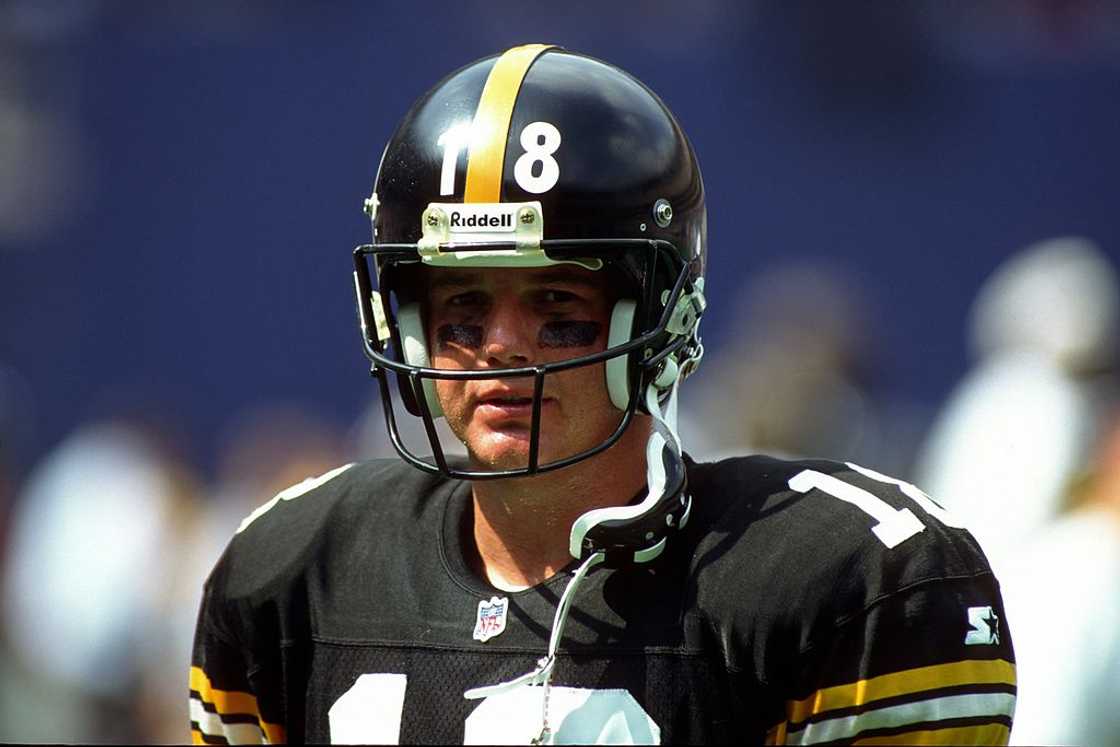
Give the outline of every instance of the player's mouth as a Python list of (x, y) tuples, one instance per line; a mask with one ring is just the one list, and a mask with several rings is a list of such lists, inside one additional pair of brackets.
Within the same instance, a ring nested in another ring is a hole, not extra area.
[[(533, 400), (532, 396), (524, 396), (516, 394), (490, 394), (481, 396), (476, 401), (476, 413), (488, 420), (523, 420), (527, 422), (532, 418)], [(549, 397), (543, 397), (541, 403), (542, 411), (555, 401)]]

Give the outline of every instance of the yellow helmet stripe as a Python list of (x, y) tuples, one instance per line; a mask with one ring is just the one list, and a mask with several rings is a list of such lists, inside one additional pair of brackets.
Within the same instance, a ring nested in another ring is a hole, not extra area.
[(497, 60), (486, 81), (473, 122), (464, 195), (464, 202), (499, 202), (505, 151), (512, 112), (519, 89), (530, 66), (539, 55), (555, 45), (531, 44), (509, 49)]

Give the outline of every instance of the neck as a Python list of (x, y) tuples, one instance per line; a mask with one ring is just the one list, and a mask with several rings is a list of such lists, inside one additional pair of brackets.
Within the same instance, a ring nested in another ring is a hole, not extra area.
[(566, 468), (530, 477), (474, 482), (473, 487), (474, 537), (482, 564), (481, 574), (495, 587), (511, 591), (529, 587), (545, 581), (573, 561), (568, 548), (570, 530), (576, 518), (593, 509), (623, 505), (630, 501), (646, 484), (645, 448), (650, 432), (649, 416), (637, 416), (618, 443), (602, 453)]

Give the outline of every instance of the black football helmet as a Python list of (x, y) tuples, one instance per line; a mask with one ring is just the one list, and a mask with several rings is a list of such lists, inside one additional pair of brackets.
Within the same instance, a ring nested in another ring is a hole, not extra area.
[[(459, 478), (482, 479), (527, 475), (564, 467), (603, 451), (619, 439), (637, 410), (654, 415), (655, 431), (649, 450), (651, 478), (665, 482), (662, 494), (681, 495), (684, 476), (675, 426), (675, 395), (678, 382), (698, 364), (703, 350), (696, 328), (704, 308), (703, 284), (706, 252), (706, 213), (701, 175), (693, 150), (673, 115), (654, 93), (627, 73), (605, 62), (549, 45), (526, 45), (477, 61), (451, 74), (413, 104), (384, 150), (372, 195), (364, 203), (372, 222), (373, 243), (355, 248), (355, 285), (364, 348), (379, 384), (390, 438), (403, 458), (418, 468)], [(600, 353), (522, 368), (455, 371), (431, 368), (419, 294), (413, 286), (417, 267), (538, 267), (567, 262), (610, 273), (619, 297), (611, 318), (607, 349)], [(433, 384), (438, 379), (506, 379), (530, 376), (535, 382), (528, 463), (523, 468), (486, 471), (457, 464), (443, 453), (434, 424), (442, 412)], [(621, 415), (617, 429), (602, 444), (552, 462), (538, 463), (540, 411), (546, 377), (562, 370), (605, 363), (608, 394)], [(423, 421), (433, 455), (421, 456), (403, 442), (391, 395), (390, 378), (396, 378), (405, 409)], [(639, 544), (649, 531), (644, 520), (631, 528)], [(609, 525), (608, 516), (587, 531)], [(655, 512), (662, 528), (667, 513)]]

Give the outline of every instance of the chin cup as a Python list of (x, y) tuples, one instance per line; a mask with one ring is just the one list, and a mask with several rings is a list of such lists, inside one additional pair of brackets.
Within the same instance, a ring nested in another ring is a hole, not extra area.
[(674, 442), (666, 439), (659, 426), (651, 435), (647, 450), (648, 481), (650, 489), (645, 498), (636, 504), (591, 510), (574, 521), (570, 535), (569, 550), (572, 556), (581, 561), (598, 552), (605, 553), (605, 566), (615, 567), (626, 564), (648, 562), (659, 556), (665, 548), (669, 535), (687, 523), (692, 503), (687, 487), (687, 475), (684, 461)]

